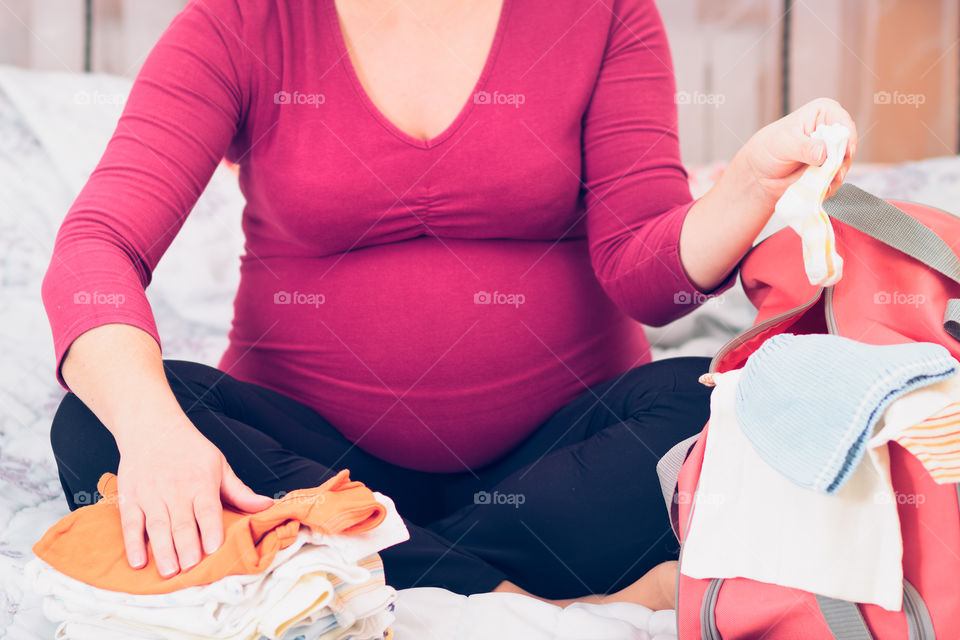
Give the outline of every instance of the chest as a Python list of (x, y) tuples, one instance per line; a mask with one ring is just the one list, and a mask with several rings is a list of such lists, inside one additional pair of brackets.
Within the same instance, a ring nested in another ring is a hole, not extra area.
[(340, 30), (347, 54), (344, 63), (351, 65), (363, 90), (377, 109), (400, 130), (417, 139), (428, 140), (437, 136), (453, 122), (471, 95), (487, 65), (500, 23), (504, 0), (468, 0), (461, 2), (438, 2), (434, 0), (406, 0), (401, 3), (336, 0), (337, 26)]
[(248, 238), (272, 239), (305, 254), (324, 255), (423, 236), (478, 239), (554, 240), (582, 235), (583, 214), (581, 188), (583, 117), (592, 95), (608, 26), (597, 11), (578, 22), (578, 33), (563, 35), (585, 8), (571, 5), (566, 16), (544, 23), (544, 7), (530, 7), (517, 0), (498, 0), (475, 17), (487, 21), (486, 29), (464, 30), (460, 23), (421, 47), (413, 43), (431, 25), (391, 24), (377, 32), (370, 47), (351, 49), (350, 43), (369, 38), (375, 15), (349, 16), (350, 7), (337, 12), (335, 0), (302, 4), (313, 12), (292, 23), (280, 42), (266, 51), (264, 68), (279, 69), (277, 75), (263, 71), (255, 83), (258, 107), (235, 145), (241, 160), (241, 185), (249, 203), (245, 215)]

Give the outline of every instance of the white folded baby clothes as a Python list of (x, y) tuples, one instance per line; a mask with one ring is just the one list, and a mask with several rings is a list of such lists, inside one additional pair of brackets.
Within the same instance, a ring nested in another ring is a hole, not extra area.
[(694, 578), (747, 578), (850, 601), (876, 604), (889, 610), (900, 610), (902, 597), (902, 546), (896, 502), (891, 480), (887, 446), (868, 447), (864, 458), (837, 492), (831, 495), (797, 485), (762, 459), (739, 427), (737, 415), (737, 391), (742, 369), (713, 375), (715, 386), (711, 396), (711, 411), (703, 463), (682, 558), (681, 573)]
[(826, 159), (821, 165), (808, 167), (796, 182), (787, 188), (775, 206), (775, 213), (800, 235), (805, 269), (810, 284), (824, 286), (836, 284), (842, 276), (843, 260), (837, 252), (833, 228), (829, 218), (822, 208), (822, 203), (832, 181), (843, 162), (850, 133), (849, 129), (840, 124), (819, 124), (810, 138), (824, 141), (827, 149)]
[(28, 584), (43, 596), (43, 612), (49, 619), (60, 622), (56, 635), (57, 640), (92, 640), (135, 639), (194, 640), (202, 638), (233, 640), (283, 639), (288, 640), (338, 640), (345, 637), (374, 640), (384, 638), (393, 619), (394, 589), (386, 585), (378, 551), (408, 539), (409, 534), (389, 497), (374, 492), (375, 499), (385, 508), (386, 516), (378, 526), (366, 532), (350, 535), (326, 535), (302, 526), (293, 544), (279, 550), (268, 568), (263, 573), (230, 575), (210, 583), (157, 594), (132, 594), (98, 588), (65, 575), (38, 557), (29, 561), (24, 569)]

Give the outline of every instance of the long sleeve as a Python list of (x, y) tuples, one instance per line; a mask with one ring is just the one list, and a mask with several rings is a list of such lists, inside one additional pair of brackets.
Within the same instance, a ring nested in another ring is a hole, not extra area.
[[(691, 283), (679, 259), (679, 240), (682, 223), (693, 202), (685, 171), (680, 158), (673, 67), (664, 27), (653, 0), (605, 0), (611, 3), (611, 29), (602, 66), (583, 124), (583, 176), (591, 259), (596, 276), (611, 299), (626, 313), (637, 320), (655, 326), (665, 324), (694, 309), (706, 293)], [(731, 285), (736, 275), (732, 273), (712, 293), (720, 292)]]
[(143, 329), (160, 343), (153, 314), (144, 292), (154, 268), (182, 225), (237, 132), (246, 106), (244, 85), (250, 53), (242, 41), (242, 20), (235, 0), (195, 0), (176, 17), (150, 53), (134, 83), (117, 126), (102, 157), (64, 219), (57, 236), (51, 260), (42, 284), (42, 297), (52, 329), (57, 363), (57, 379), (67, 389), (59, 368), (70, 345), (82, 332), (107, 323), (124, 323)]

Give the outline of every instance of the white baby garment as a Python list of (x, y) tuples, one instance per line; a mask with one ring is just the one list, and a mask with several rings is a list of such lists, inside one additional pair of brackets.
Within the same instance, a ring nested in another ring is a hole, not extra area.
[(841, 124), (820, 124), (812, 134), (811, 138), (824, 141), (827, 148), (827, 157), (821, 166), (810, 165), (795, 183), (788, 187), (775, 206), (775, 214), (799, 234), (802, 242), (804, 266), (810, 285), (831, 286), (841, 279), (843, 261), (837, 252), (833, 229), (829, 218), (822, 208), (822, 204), (832, 180), (843, 163), (850, 131)]

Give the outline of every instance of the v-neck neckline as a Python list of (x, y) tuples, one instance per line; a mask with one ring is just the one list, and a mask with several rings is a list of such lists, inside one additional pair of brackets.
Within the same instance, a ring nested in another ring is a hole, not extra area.
[(465, 102), (451, 123), (443, 130), (435, 136), (427, 139), (422, 139), (412, 135), (401, 129), (382, 112), (373, 101), (361, 82), (346, 45), (346, 41), (340, 23), (335, 0), (328, 0), (328, 18), (335, 42), (338, 55), (362, 103), (375, 119), (388, 131), (396, 137), (410, 145), (424, 149), (431, 149), (441, 144), (459, 128), (469, 115), (476, 103), (475, 97), (483, 90), (486, 82), (493, 69), (502, 41), (512, 0), (503, 0), (493, 40), (479, 76)]

